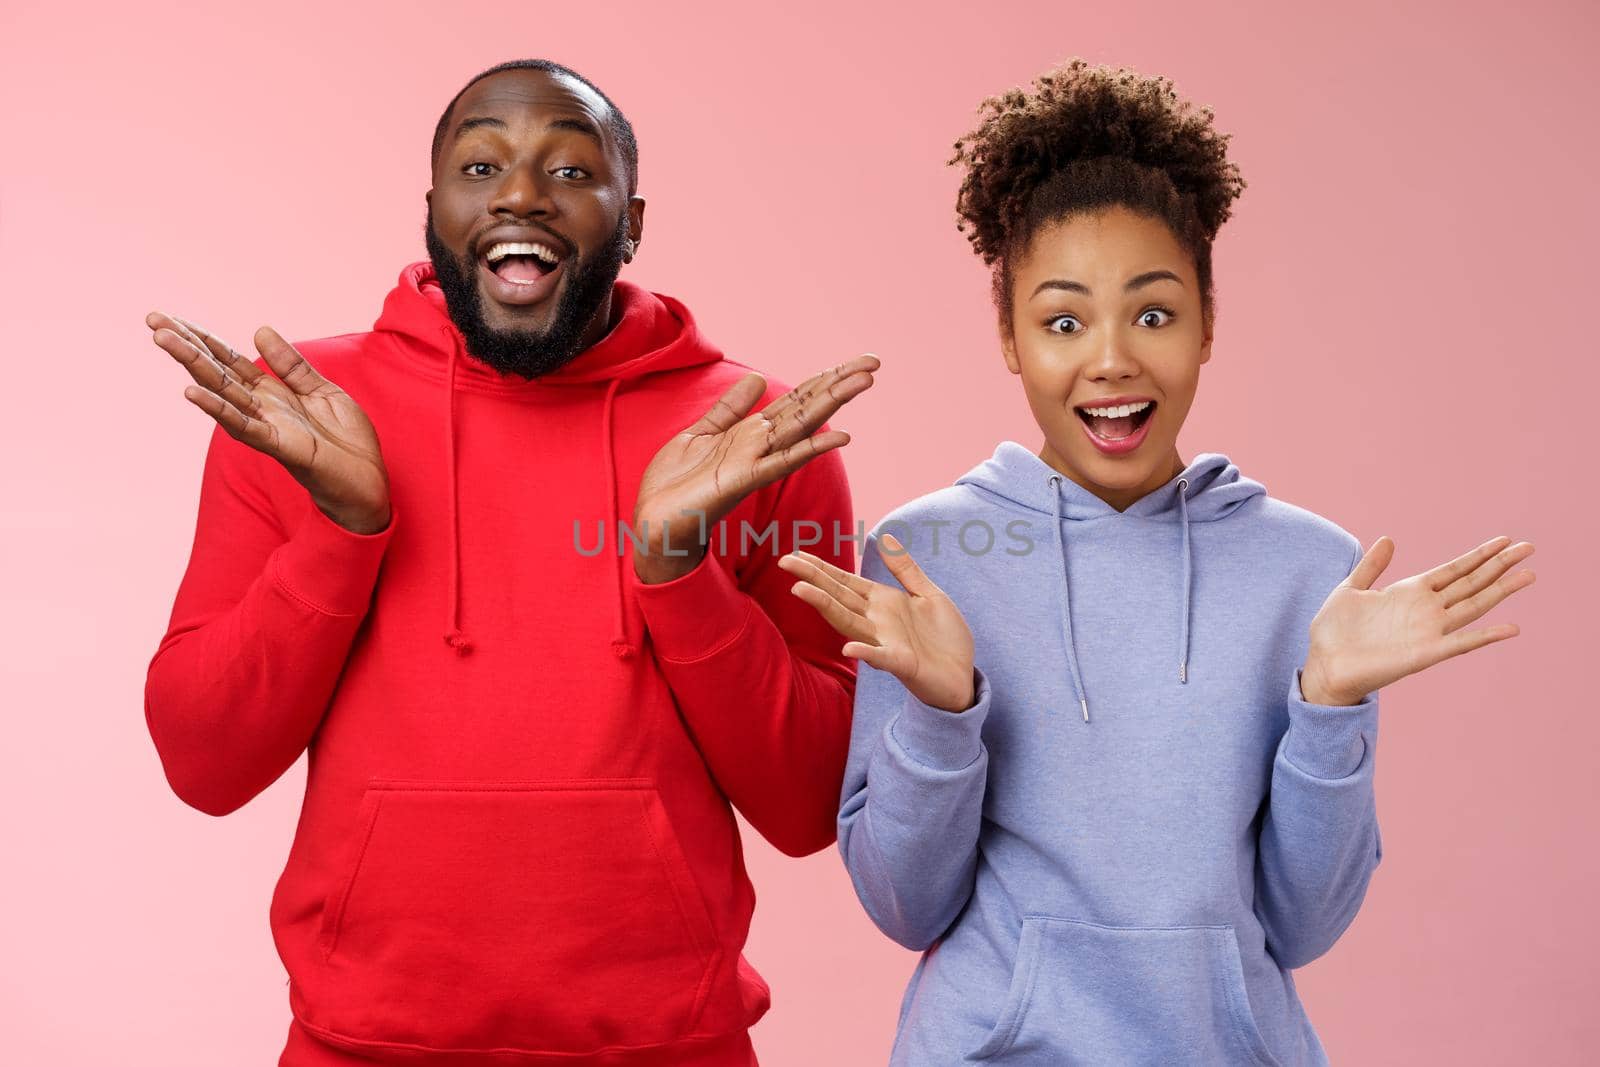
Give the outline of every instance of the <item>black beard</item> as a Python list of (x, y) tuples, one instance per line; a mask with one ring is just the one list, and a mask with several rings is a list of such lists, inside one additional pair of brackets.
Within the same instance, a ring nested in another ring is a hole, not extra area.
[(628, 233), (628, 218), (624, 213), (609, 240), (588, 257), (570, 261), (565, 269), (569, 273), (550, 325), (542, 330), (495, 330), (486, 323), (475, 277), (476, 263), (459, 260), (446, 248), (435, 233), (430, 205), (425, 228), (426, 245), (451, 318), (463, 337), (468, 353), (505, 375), (517, 375), (530, 380), (560, 368), (579, 355), (582, 339), (613, 286), (621, 269)]

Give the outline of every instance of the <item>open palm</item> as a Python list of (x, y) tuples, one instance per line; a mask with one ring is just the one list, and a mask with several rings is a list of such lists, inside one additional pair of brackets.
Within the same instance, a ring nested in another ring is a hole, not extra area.
[(702, 521), (708, 529), (731, 511), (746, 495), (795, 471), (815, 457), (849, 442), (849, 434), (839, 429), (814, 432), (852, 398), (871, 386), (880, 361), (869, 353), (814, 375), (777, 398), (757, 413), (750, 410), (766, 390), (763, 376), (752, 371), (735, 382), (702, 417), (664, 443), (643, 473), (635, 502), (634, 527), (653, 553), (662, 551), (662, 532), (670, 524), (670, 543), (676, 552), (698, 539)]
[(885, 533), (881, 540), (888, 549), (881, 558), (902, 589), (861, 577), (801, 550), (781, 557), (779, 567), (801, 579), (791, 591), (818, 610), (834, 629), (849, 639), (842, 652), (896, 676), (915, 697), (928, 705), (954, 712), (966, 710), (974, 700), (974, 642), (969, 628), (955, 603), (925, 574), (895, 537)]
[(185, 397), (215, 419), (230, 436), (275, 459), (310, 492), (317, 505), (336, 519), (379, 528), (386, 524), (389, 505), (387, 477), (376, 432), (367, 416), (345, 391), (319, 374), (304, 357), (269, 327), (262, 327), (253, 340), (275, 378), (204, 329), (181, 318), (153, 312), (147, 319), (155, 343), (185, 367), (196, 384), (185, 388)]
[(1506, 573), (1533, 552), (1533, 544), (1499, 537), (1431, 570), (1395, 582), (1380, 591), (1371, 586), (1393, 558), (1394, 541), (1381, 536), (1347, 577), (1329, 595), (1311, 624), (1310, 649), (1302, 677), (1307, 699), (1315, 703), (1352, 704), (1385, 685), (1463, 653), (1517, 635), (1519, 627), (1510, 623), (1470, 630), (1464, 629), (1511, 594), (1535, 581), (1531, 570)]

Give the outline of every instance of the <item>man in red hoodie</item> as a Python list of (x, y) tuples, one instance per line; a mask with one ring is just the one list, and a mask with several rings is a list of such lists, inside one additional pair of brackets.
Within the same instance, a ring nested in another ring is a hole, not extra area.
[(769, 1007), (768, 987), (741, 955), (753, 908), (733, 808), (784, 853), (810, 854), (832, 843), (854, 691), (854, 663), (776, 562), (799, 545), (852, 570), (856, 530), (838, 447), (848, 439), (824, 421), (872, 382), (873, 356), (848, 361), (789, 390), (720, 355), (680, 302), (616, 279), (643, 236), (633, 131), (605, 94), (564, 66), (525, 60), (480, 74), (447, 107), (436, 138), (427, 230), (430, 260), (405, 268), (372, 331), (290, 345), (263, 327), (253, 362), (190, 322), (153, 312), (153, 338), (195, 379), (184, 395), (217, 421), (205, 464), (193, 551), (146, 682), (146, 720), (169, 782), (184, 801), (215, 816), (240, 808), (310, 749), (303, 811), (269, 917), (290, 981), (291, 1022), (281, 1067), (371, 1064), (753, 1065), (748, 1029)]

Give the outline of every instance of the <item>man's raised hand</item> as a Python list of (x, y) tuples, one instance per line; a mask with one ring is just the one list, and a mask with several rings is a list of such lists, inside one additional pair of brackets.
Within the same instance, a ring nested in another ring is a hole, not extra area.
[(666, 581), (692, 570), (705, 550), (699, 539), (703, 522), (706, 534), (748, 494), (795, 471), (811, 459), (850, 441), (844, 430), (815, 431), (845, 403), (871, 386), (879, 358), (868, 353), (810, 377), (755, 413), (749, 411), (765, 391), (765, 378), (752, 371), (731, 386), (703, 417), (666, 442), (643, 473), (636, 500), (633, 525), (643, 543), (634, 552), (636, 573), (647, 583)]
[(155, 344), (184, 366), (195, 383), (185, 388), (183, 396), (209, 415), (232, 437), (275, 459), (309, 492), (316, 506), (333, 521), (359, 534), (375, 533), (388, 525), (390, 514), (388, 482), (376, 432), (367, 416), (346, 392), (325, 378), (273, 329), (263, 326), (254, 337), (255, 346), (276, 377), (267, 374), (220, 339), (187, 320), (152, 311), (145, 320)]

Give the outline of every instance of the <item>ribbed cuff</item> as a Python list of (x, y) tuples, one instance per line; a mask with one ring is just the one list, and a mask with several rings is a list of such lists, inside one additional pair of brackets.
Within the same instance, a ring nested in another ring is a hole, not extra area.
[(1309, 775), (1326, 779), (1341, 779), (1355, 773), (1362, 763), (1370, 740), (1375, 740), (1377, 721), (1377, 692), (1368, 693), (1362, 703), (1348, 706), (1331, 706), (1306, 702), (1301, 689), (1301, 671), (1297, 668), (1293, 673), (1288, 695), (1289, 726), (1283, 752), (1286, 759)]
[(982, 754), (981, 729), (990, 707), (991, 693), (989, 681), (979, 668), (974, 667), (975, 702), (972, 707), (960, 712), (952, 712), (926, 704), (907, 692), (902, 710), (889, 727), (892, 737), (916, 762), (935, 770), (950, 771), (959, 770), (969, 765)]
[(368, 609), (383, 556), (399, 517), (391, 503), (391, 520), (385, 528), (373, 534), (359, 534), (338, 525), (313, 504), (291, 538), (274, 553), (273, 560), (277, 583), (291, 598), (324, 614), (335, 616), (360, 616)]
[(741, 591), (724, 566), (708, 551), (690, 572), (663, 583), (648, 584), (639, 579), (630, 558), (624, 562), (625, 575), (643, 612), (651, 641), (659, 657), (676, 663), (703, 659), (730, 645), (745, 629), (755, 602)]

